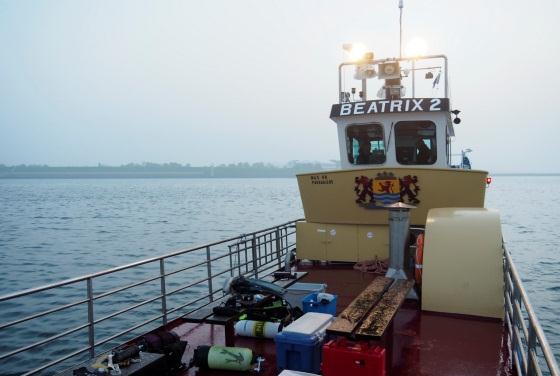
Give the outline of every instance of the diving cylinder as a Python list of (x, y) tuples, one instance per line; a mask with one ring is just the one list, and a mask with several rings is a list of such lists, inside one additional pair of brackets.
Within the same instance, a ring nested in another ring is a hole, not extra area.
[(282, 324), (270, 322), (249, 320), (239, 320), (235, 325), (235, 334), (241, 336), (253, 337), (262, 338), (274, 338), (277, 333), (282, 330)]
[(253, 358), (253, 354), (251, 349), (238, 347), (212, 346), (199, 346), (194, 350), (193, 361), (194, 365), (200, 368), (209, 369), (240, 371), (247, 371), (252, 368)]

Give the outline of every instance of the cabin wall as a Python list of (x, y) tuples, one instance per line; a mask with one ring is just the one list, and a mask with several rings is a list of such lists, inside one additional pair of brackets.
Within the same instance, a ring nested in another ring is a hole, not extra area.
[(297, 223), (296, 227), (297, 235), (297, 255), (299, 259), (354, 262), (367, 260), (388, 258), (389, 238), (389, 230), (387, 225), (355, 225), (327, 223), (315, 223), (302, 221)]
[[(435, 163), (431, 165), (414, 165), (415, 168), (443, 168), (448, 167), (447, 150), (447, 128), (449, 120), (449, 116), (447, 112), (431, 113), (419, 113), (384, 114), (351, 116), (333, 119), (337, 125), (340, 158), (341, 162), (341, 167), (347, 169), (361, 169), (368, 166), (373, 167), (411, 167), (411, 165), (401, 165), (397, 162), (395, 150), (395, 135), (394, 128), (391, 133), (391, 123), (395, 124), (400, 121), (428, 120), (436, 123), (437, 153), (437, 159)], [(368, 124), (370, 123), (378, 123), (383, 125), (386, 151), (386, 161), (384, 164), (368, 165), (353, 165), (348, 161), (346, 141), (346, 128), (351, 125), (362, 124)]]
[(392, 202), (401, 201), (417, 206), (411, 212), (411, 225), (425, 225), (428, 210), (441, 207), (484, 207), (487, 172), (474, 170), (421, 168), (413, 168), (391, 168), (387, 167), (345, 170), (303, 174), (297, 176), (305, 217), (308, 222), (332, 224), (369, 224), (384, 225), (388, 224), (387, 211), (383, 209), (384, 204), (372, 189), (376, 190), (382, 183), (387, 185), (388, 180), (376, 180), (383, 176), (393, 176), (390, 198)]

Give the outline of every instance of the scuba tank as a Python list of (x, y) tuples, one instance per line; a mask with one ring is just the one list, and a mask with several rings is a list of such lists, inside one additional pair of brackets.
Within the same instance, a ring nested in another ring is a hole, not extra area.
[(198, 346), (194, 351), (192, 362), (192, 365), (205, 369), (229, 370), (238, 371), (247, 371), (251, 369), (253, 362), (253, 353), (251, 349), (238, 347), (212, 346)]
[(241, 336), (253, 337), (262, 338), (274, 338), (277, 333), (282, 330), (282, 323), (267, 322), (263, 321), (245, 320), (239, 320), (235, 325), (235, 334)]

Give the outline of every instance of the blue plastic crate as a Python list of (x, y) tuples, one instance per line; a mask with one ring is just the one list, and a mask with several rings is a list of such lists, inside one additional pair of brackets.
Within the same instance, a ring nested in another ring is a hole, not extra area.
[(322, 302), (317, 300), (318, 293), (313, 293), (308, 295), (304, 298), (302, 303), (304, 312), (314, 312), (325, 313), (330, 314), (334, 316), (336, 315), (337, 303), (337, 296), (333, 294), (334, 298), (326, 304)]
[(333, 318), (333, 316), (321, 313), (307, 313), (297, 320), (275, 336), (276, 352), (276, 359), (277, 367), (279, 372), (286, 369), (290, 370), (307, 372), (319, 374), (322, 352), (322, 345), (324, 341), (326, 327), (329, 325)]

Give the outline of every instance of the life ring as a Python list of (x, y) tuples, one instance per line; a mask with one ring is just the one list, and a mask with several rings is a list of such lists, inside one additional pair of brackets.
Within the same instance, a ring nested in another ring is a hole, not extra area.
[(418, 284), (420, 284), (422, 280), (423, 258), (424, 238), (424, 234), (419, 234), (416, 239), (415, 265), (415, 279)]

